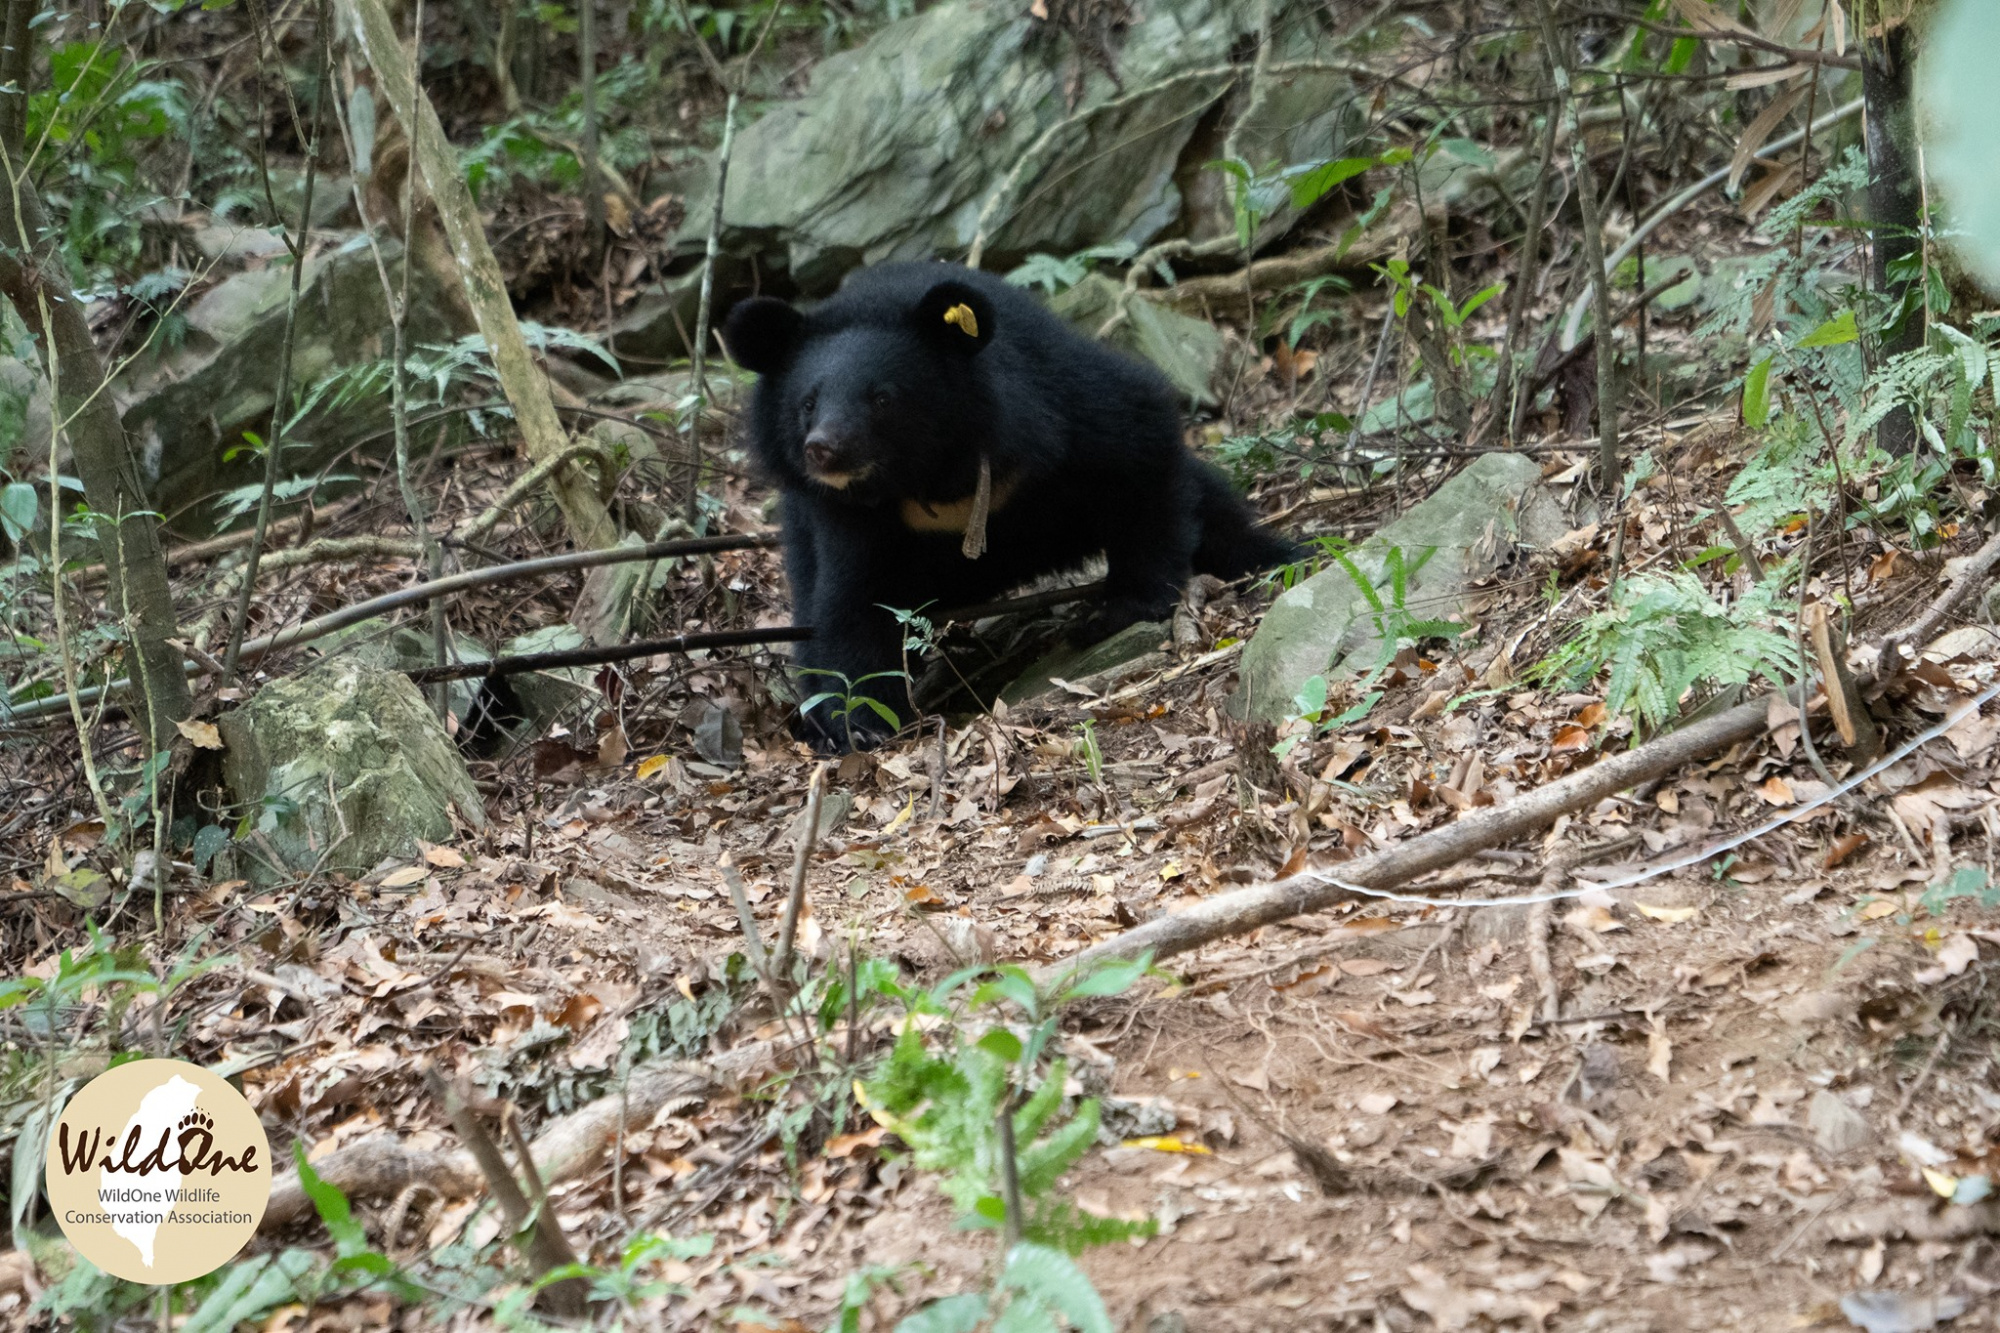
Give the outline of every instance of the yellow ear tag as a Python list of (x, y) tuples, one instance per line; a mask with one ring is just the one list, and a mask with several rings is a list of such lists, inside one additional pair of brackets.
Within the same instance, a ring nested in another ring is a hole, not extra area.
[(967, 304), (959, 303), (949, 308), (944, 314), (944, 323), (958, 326), (969, 337), (977, 339), (980, 335), (975, 313)]

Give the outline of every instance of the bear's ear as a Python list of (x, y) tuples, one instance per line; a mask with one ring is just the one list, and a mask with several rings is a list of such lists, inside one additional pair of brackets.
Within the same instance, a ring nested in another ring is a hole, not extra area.
[(721, 334), (726, 351), (739, 366), (759, 374), (769, 374), (784, 367), (790, 360), (800, 341), (804, 320), (800, 312), (784, 301), (767, 297), (756, 297), (738, 303), (730, 311)]
[(913, 314), (916, 327), (932, 342), (966, 356), (974, 355), (991, 342), (996, 332), (996, 321), (992, 305), (985, 295), (965, 283), (946, 281), (933, 286), (919, 302)]

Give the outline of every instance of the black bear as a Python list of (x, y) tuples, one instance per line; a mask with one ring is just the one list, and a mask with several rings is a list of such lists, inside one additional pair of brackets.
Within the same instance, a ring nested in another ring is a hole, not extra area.
[(829, 299), (805, 311), (766, 296), (743, 301), (731, 309), (721, 336), (735, 362), (760, 376), (749, 405), (748, 433), (756, 459), (781, 490), (782, 537), (795, 622), (814, 629), (794, 656), (808, 692), (838, 695), (806, 711), (804, 731), (823, 750), (877, 743), (897, 728), (859, 698), (875, 699), (903, 723), (911, 719), (898, 624), (888, 608), (941, 610), (976, 603), (1103, 553), (1109, 566), (1102, 600), (1084, 633), (1100, 637), (1140, 620), (1166, 617), (1192, 572), (1233, 578), (1297, 558), (1295, 544), (1259, 526), (1222, 473), (1187, 450), (1173, 390), (1156, 370), (1076, 333), (1028, 294), (984, 272), (936, 263), (897, 263), (859, 270)]

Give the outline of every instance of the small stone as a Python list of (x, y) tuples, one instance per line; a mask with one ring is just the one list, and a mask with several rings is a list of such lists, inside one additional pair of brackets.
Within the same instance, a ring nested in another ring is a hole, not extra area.
[(1822, 1089), (1814, 1095), (1808, 1111), (1807, 1124), (1818, 1147), (1828, 1155), (1837, 1157), (1864, 1146), (1876, 1137), (1866, 1117), (1839, 1095)]

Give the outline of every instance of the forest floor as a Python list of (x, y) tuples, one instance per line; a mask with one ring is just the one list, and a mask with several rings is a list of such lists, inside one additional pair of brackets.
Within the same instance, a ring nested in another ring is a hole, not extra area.
[[(1160, 1221), (1160, 1234), (1084, 1257), (1121, 1329), (1516, 1328), (1648, 1330), (1848, 1327), (1837, 1302), (1862, 1286), (1904, 1295), (1884, 1328), (1919, 1328), (1923, 1300), (1956, 1299), (1957, 1328), (1992, 1327), (2000, 1253), (1985, 1235), (1937, 1233), (1935, 1184), (2000, 1168), (1989, 983), (2000, 922), (1976, 892), (1940, 890), (1960, 865), (1993, 871), (1999, 718), (1973, 716), (1856, 794), (1699, 868), (1546, 908), (1376, 902), (1286, 922), (1169, 961), (1166, 975), (1072, 1011), (1062, 1041), (1080, 1085), (1107, 1096), (1107, 1124), (1144, 1136), (1090, 1155), (1063, 1184), (1087, 1208)], [(283, 1158), (294, 1134), (318, 1157), (385, 1131), (419, 1149), (451, 1140), (419, 1069), (433, 1059), (537, 1120), (616, 1090), (621, 1058), (785, 1034), (729, 1017), (744, 940), (719, 866), (732, 861), (768, 931), (784, 895), (814, 759), (778, 730), (749, 727), (740, 768), (622, 748), (539, 749), (531, 796), (515, 781), (484, 832), (363, 881), (260, 895), (224, 885), (188, 911), (274, 961), (195, 982), (189, 1044), (219, 1060), (263, 1053), (245, 1080)], [(1212, 599), (1177, 665), (1105, 684), (1107, 695), (928, 726), (917, 740), (832, 762), (800, 947), (822, 967), (844, 967), (849, 940), (931, 982), (968, 961), (1054, 961), (1141, 920), (1232, 887), (1394, 843), (1582, 766), (1628, 737), (1601, 734), (1602, 702), (1495, 676), (1501, 643), (1532, 661), (1560, 626), (1541, 590), (1576, 553), (1518, 561), (1478, 595), (1481, 649), (1405, 655), (1367, 721), (1302, 744), (1282, 764), (1223, 712), (1233, 658), (1206, 649), (1250, 632), (1258, 597)], [(893, 1270), (872, 1304), (882, 1328), (927, 1298), (979, 1285), (994, 1238), (953, 1229), (951, 1208), (854, 1106), (773, 1135), (769, 1092), (692, 1098), (623, 1133), (624, 1156), (555, 1191), (560, 1218), (578, 1247), (615, 1245), (636, 1226), (715, 1238), (708, 1256), (673, 1262), (675, 1326), (825, 1328), (854, 1273)], [(1549, 852), (1590, 850), (1568, 888), (1623, 878), (1825, 791), (1795, 726), (1566, 818), (1538, 842), (1496, 851), (1408, 889), (1489, 899), (1535, 893)], [(498, 1221), (420, 1192), (362, 1210), (391, 1255), (492, 1238)], [(2000, 654), (1969, 651), (1919, 672), (1883, 701), (1893, 745), (2000, 675)], [(1862, 604), (1896, 624), (1936, 586), (1930, 570), (1884, 562)], [(673, 664), (687, 695), (742, 701), (742, 662)], [(773, 554), (719, 560), (717, 583), (776, 587)], [(833, 1050), (819, 1076), (844, 1087), (841, 1045), (879, 1051), (894, 1027), (885, 1016)], [(1102, 757), (1093, 777), (1078, 729), (1088, 718)]]

